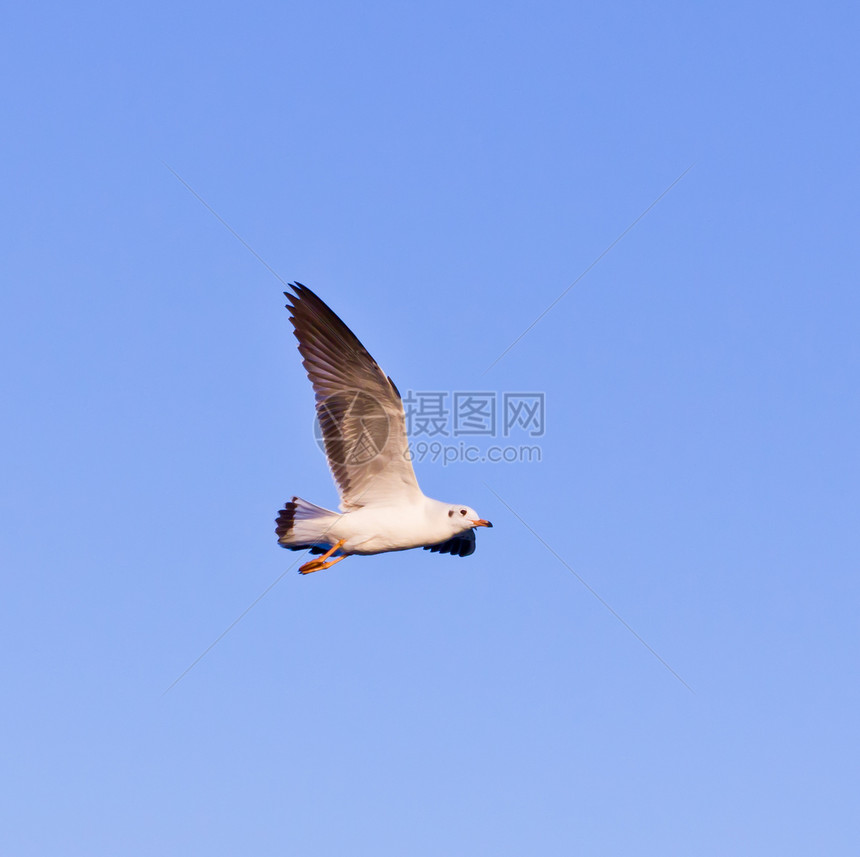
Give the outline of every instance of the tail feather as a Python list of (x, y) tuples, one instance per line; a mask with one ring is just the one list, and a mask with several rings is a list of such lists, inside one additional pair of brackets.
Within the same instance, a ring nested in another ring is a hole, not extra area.
[(275, 532), (282, 547), (293, 550), (309, 550), (314, 554), (322, 554), (335, 542), (327, 536), (327, 531), (340, 516), (336, 512), (320, 507), (294, 496), (279, 513), (276, 522)]

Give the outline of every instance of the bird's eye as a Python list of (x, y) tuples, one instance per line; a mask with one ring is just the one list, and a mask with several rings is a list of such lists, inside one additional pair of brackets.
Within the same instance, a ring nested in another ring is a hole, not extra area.
[(461, 509), (460, 512), (461, 515), (464, 516), (468, 513), (467, 512), (465, 509)]

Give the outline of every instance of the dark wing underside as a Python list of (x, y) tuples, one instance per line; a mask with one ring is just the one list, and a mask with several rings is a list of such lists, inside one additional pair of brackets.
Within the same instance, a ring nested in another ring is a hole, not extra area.
[(435, 545), (425, 547), (424, 549), (432, 552), (447, 553), (456, 556), (465, 557), (471, 555), (476, 550), (476, 539), (474, 530), (472, 529), (445, 542)]
[(306, 544), (300, 545), (291, 545), (283, 544), (280, 546), (290, 550), (299, 551), (309, 550), (310, 553), (314, 555), (321, 555), (327, 552), (330, 548), (330, 546), (322, 546)]

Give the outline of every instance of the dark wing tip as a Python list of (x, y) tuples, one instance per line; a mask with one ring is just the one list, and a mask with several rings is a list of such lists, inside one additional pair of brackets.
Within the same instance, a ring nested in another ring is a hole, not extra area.
[(306, 295), (319, 299), (311, 290), (298, 281), (288, 283), (288, 288), (293, 291), (284, 291), (283, 294), (291, 303), (287, 305), (288, 310)]
[(298, 310), (304, 304), (310, 311), (312, 307), (324, 314), (336, 315), (332, 311), (319, 296), (310, 289), (298, 281), (287, 284), (292, 291), (283, 293), (288, 300), (287, 308), (294, 312)]
[(295, 336), (299, 339), (300, 347), (322, 337), (332, 346), (328, 349), (365, 361), (381, 372), (377, 364), (357, 337), (341, 318), (313, 291), (299, 282), (289, 284), (296, 294), (286, 293), (288, 300), (287, 308), (291, 311), (290, 319), (293, 325)]

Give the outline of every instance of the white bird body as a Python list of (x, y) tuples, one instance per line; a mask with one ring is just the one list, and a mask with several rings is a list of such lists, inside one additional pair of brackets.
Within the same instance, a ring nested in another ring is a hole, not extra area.
[[(456, 528), (452, 527), (448, 512), (450, 505), (422, 495), (417, 502), (399, 505), (363, 507), (351, 512), (339, 513), (323, 509), (326, 514), (310, 518), (303, 528), (295, 527), (297, 537), (311, 544), (332, 544), (343, 540), (342, 553), (369, 555), (384, 552), (404, 550), (442, 543), (461, 533), (463, 529), (458, 520)], [(299, 504), (305, 502), (296, 497), (293, 502)]]
[(294, 496), (278, 514), (276, 531), (280, 545), (293, 550), (307, 549), (324, 555), (301, 566), (302, 573), (321, 570), (353, 554), (372, 554), (423, 547), (432, 551), (466, 556), (475, 551), (475, 527), (492, 527), (470, 507), (443, 503), (421, 493), (411, 464), (402, 403), (398, 390), (354, 335), (320, 298), (301, 284), (293, 284), (294, 294), (286, 293), (300, 352), (316, 395), (316, 408), (328, 461), (341, 495), (341, 512), (333, 512)]

